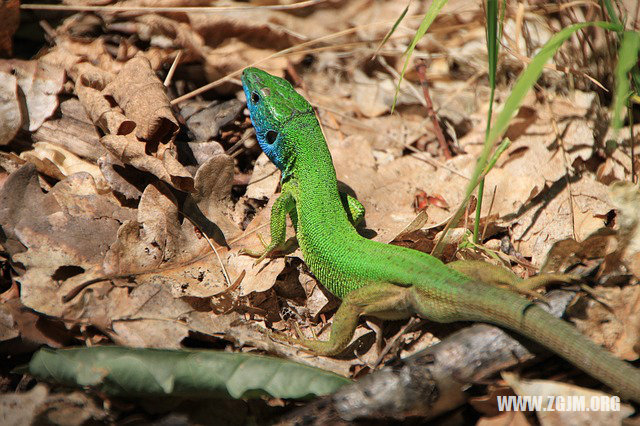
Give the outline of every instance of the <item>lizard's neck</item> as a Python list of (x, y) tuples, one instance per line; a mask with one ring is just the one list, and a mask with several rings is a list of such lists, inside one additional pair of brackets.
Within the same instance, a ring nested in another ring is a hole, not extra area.
[(298, 183), (299, 189), (298, 209), (302, 209), (301, 218), (303, 222), (308, 218), (312, 218), (318, 224), (332, 224), (328, 227), (349, 230), (353, 230), (339, 197), (336, 174), (327, 144), (316, 117), (310, 113), (296, 118), (291, 121), (287, 136), (295, 148), (295, 159), (292, 165), (292, 175)]

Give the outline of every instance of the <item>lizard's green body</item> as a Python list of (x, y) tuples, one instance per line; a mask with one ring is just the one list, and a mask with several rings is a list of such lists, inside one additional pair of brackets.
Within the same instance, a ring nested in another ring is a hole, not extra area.
[(609, 386), (621, 396), (640, 402), (640, 371), (590, 341), (569, 324), (552, 316), (536, 305), (512, 291), (477, 281), (450, 268), (436, 258), (418, 251), (368, 240), (357, 233), (348, 215), (358, 203), (339, 193), (336, 175), (329, 150), (312, 107), (287, 81), (255, 68), (246, 68), (242, 77), (249, 110), (261, 148), (282, 171), (282, 193), (273, 206), (271, 220), (271, 242), (262, 255), (268, 254), (284, 245), (286, 215), (290, 213), (305, 261), (318, 279), (329, 291), (344, 300), (334, 318), (330, 340), (324, 341), (302, 339), (298, 341), (316, 354), (337, 355), (349, 344), (360, 315), (369, 315), (385, 319), (399, 319), (418, 314), (436, 322), (479, 321), (492, 323), (515, 331), (543, 345)]

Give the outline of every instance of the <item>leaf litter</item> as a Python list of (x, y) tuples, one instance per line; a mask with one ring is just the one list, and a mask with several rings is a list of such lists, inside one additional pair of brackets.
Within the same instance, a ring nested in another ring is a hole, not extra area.
[[(171, 100), (292, 46), (292, 52), (260, 63), (267, 71), (302, 81), (301, 91), (317, 109), (340, 179), (363, 203), (367, 212), (363, 234), (383, 242), (393, 241), (428, 250), (461, 199), (485, 135), (488, 89), (482, 78), (486, 61), (480, 8), (452, 0), (418, 47), (416, 55), (429, 56), (428, 80), (437, 113), (456, 155), (447, 161), (440, 152), (412, 70), (403, 84), (396, 114), (388, 115), (404, 51), (427, 2), (417, 2), (406, 22), (381, 50), (379, 59), (370, 58), (392, 22), (374, 24), (399, 15), (404, 6), (395, 2), (348, 2), (307, 9), (305, 13), (265, 10), (219, 14), (195, 13), (76, 13), (58, 22), (50, 44), (36, 60), (0, 59), (0, 122), (0, 202), (1, 250), (15, 273), (0, 286), (0, 341), (7, 342), (28, 338), (58, 346), (69, 340), (88, 345), (107, 342), (136, 347), (177, 348), (194, 344), (274, 353), (343, 374), (370, 369), (380, 354), (375, 339), (390, 339), (393, 327), (361, 326), (351, 356), (340, 359), (319, 358), (269, 339), (267, 331), (291, 333), (291, 321), (300, 323), (304, 331), (326, 337), (327, 322), (338, 301), (321, 288), (303, 264), (299, 249), (254, 265), (255, 260), (240, 253), (242, 249), (259, 250), (268, 236), (269, 210), (279, 190), (279, 173), (260, 151), (251, 130), (236, 76), (211, 90), (173, 106)], [(506, 134), (513, 143), (486, 178), (483, 249), (458, 248), (472, 227), (472, 213), (447, 242), (444, 260), (479, 258), (496, 262), (490, 250), (500, 251), (500, 261), (525, 276), (540, 268), (563, 270), (580, 263), (594, 266), (595, 286), (590, 295), (580, 297), (569, 315), (582, 332), (627, 360), (638, 359), (640, 297), (636, 285), (640, 270), (636, 211), (638, 191), (611, 182), (631, 179), (629, 131), (622, 130), (617, 146), (607, 143), (616, 135), (604, 124), (609, 113), (593, 90), (568, 90), (566, 75), (548, 69), (542, 88), (529, 96)], [(554, 17), (542, 14), (527, 20), (530, 47), (540, 46), (550, 34), (543, 18), (554, 24)], [(438, 202), (427, 203), (417, 228), (403, 233), (416, 217), (414, 202), (418, 193)], [(503, 74), (515, 74), (524, 66), (520, 56), (503, 53)], [(430, 333), (412, 333), (411, 352), (434, 341)], [(58, 324), (43, 335), (35, 338), (32, 324), (40, 318)], [(38, 404), (51, 396), (39, 391), (23, 397)], [(497, 106), (506, 97), (511, 79), (499, 87)], [(162, 83), (179, 52), (179, 61), (172, 80)], [(27, 321), (17, 313), (26, 307), (34, 317)], [(181, 1), (155, 3), (178, 7)], [(508, 13), (507, 24), (514, 26), (514, 16)]]

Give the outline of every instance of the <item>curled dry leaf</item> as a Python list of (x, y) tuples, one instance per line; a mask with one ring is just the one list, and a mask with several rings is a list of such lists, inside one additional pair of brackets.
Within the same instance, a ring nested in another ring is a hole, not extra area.
[(99, 141), (100, 135), (98, 131), (92, 122), (83, 106), (78, 99), (73, 98), (63, 101), (60, 105), (61, 118), (47, 120), (43, 124), (32, 136), (36, 142), (48, 142), (59, 146), (77, 155), (91, 160), (95, 160), (106, 154), (106, 151)]
[[(100, 139), (101, 144), (116, 158), (123, 163), (153, 174), (162, 180), (184, 191), (193, 191), (193, 179), (189, 172), (175, 159), (171, 142), (177, 131), (178, 125), (171, 111), (164, 87), (151, 69), (149, 61), (141, 57), (137, 57), (128, 61), (118, 74), (112, 74), (86, 63), (77, 64), (72, 74), (76, 76), (76, 92), (93, 122), (107, 134)], [(128, 188), (125, 192), (132, 196), (135, 192)], [(117, 103), (116, 107), (112, 106), (110, 99)], [(124, 185), (117, 185), (121, 190)]]
[(22, 118), (22, 126), (32, 132), (39, 128), (45, 120), (53, 114), (58, 106), (58, 94), (62, 89), (66, 72), (61, 67), (48, 63), (44, 57), (38, 60), (26, 61), (13, 59), (0, 61), (0, 74), (14, 74), (16, 78), (24, 99), (22, 107), (26, 113)]
[(105, 97), (102, 92), (107, 83), (113, 79), (112, 75), (92, 65), (85, 63), (81, 63), (75, 67), (80, 78), (76, 81), (75, 91), (80, 101), (88, 113), (91, 120), (107, 134), (122, 135), (130, 134), (136, 128), (136, 123), (125, 116), (118, 108), (114, 108)]
[(110, 189), (98, 166), (82, 159), (63, 148), (46, 142), (39, 142), (34, 145), (34, 149), (20, 154), (21, 158), (26, 160), (35, 164), (39, 172), (60, 180), (75, 173), (84, 172), (88, 173), (93, 177), (99, 192), (104, 193)]
[(136, 123), (136, 137), (141, 140), (155, 142), (164, 142), (174, 137), (179, 127), (177, 121), (173, 115), (164, 86), (151, 68), (149, 61), (142, 57), (135, 57), (125, 63), (122, 69), (106, 86), (103, 92), (105, 96), (112, 96), (127, 116)]
[(100, 141), (107, 150), (119, 160), (140, 170), (149, 172), (165, 182), (169, 183), (179, 189), (187, 191), (193, 190), (193, 179), (186, 169), (176, 161), (173, 156), (168, 153), (169, 147), (165, 145), (160, 145), (157, 154), (163, 153), (160, 158), (147, 154), (145, 144), (139, 140), (132, 134), (129, 134), (125, 136), (117, 135), (106, 135), (102, 137)]

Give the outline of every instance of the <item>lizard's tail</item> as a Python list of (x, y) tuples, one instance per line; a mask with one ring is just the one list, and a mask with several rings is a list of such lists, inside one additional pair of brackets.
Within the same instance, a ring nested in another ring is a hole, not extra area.
[(554, 352), (614, 390), (619, 396), (640, 402), (640, 369), (634, 367), (630, 364), (617, 358), (607, 350), (595, 344), (569, 323), (550, 314), (535, 304), (513, 292), (486, 284), (469, 283), (469, 291), (461, 291), (454, 303), (459, 319), (492, 323), (507, 328), (525, 336)]

